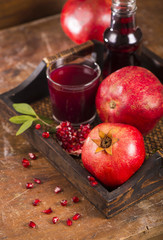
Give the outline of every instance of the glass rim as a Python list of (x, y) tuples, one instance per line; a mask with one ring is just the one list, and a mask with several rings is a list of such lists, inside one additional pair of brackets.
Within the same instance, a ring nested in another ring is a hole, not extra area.
[[(94, 82), (99, 78), (101, 74), (101, 70), (99, 66), (95, 61), (92, 61), (89, 59), (86, 60), (94, 64), (97, 67), (93, 70), (97, 71), (97, 76), (94, 78), (89, 82), (85, 84), (75, 85), (66, 85), (58, 83), (57, 83), (51, 79), (50, 74), (50, 67), (56, 62), (52, 62), (48, 67), (46, 71), (46, 74), (47, 78), (50, 82), (58, 87), (62, 87), (63, 89), (72, 90), (78, 90), (89, 87)], [(61, 67), (74, 64), (79, 65), (88, 66), (93, 69), (93, 68), (86, 63), (83, 64), (79, 63), (65, 63), (67, 64), (62, 64), (59, 66), (55, 68), (54, 67), (54, 71), (56, 69), (62, 68)]]

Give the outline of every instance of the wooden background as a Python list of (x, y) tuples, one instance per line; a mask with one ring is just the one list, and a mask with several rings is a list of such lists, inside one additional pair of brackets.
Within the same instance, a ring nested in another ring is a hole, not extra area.
[(56, 14), (60, 12), (64, 3), (67, 1), (65, 0), (0, 0), (0, 29), (1, 29), (9, 27), (27, 22), (37, 19)]

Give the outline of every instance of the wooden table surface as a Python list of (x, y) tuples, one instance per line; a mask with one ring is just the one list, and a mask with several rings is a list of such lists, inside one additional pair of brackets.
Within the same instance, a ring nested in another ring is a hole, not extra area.
[[(0, 232), (0, 239), (25, 240), (35, 239), (44, 240), (86, 240), (90, 239), (127, 240), (147, 239), (156, 240), (163, 239), (163, 209), (162, 205), (163, 191), (158, 193), (118, 214), (110, 219), (106, 219), (91, 203), (58, 172), (57, 172), (39, 152), (37, 152), (23, 136), (15, 136), (15, 129), (13, 125), (3, 119), (0, 113), (0, 126), (1, 130), (0, 145)], [(23, 25), (0, 31), (0, 94), (15, 87), (22, 82), (32, 73), (43, 57), (51, 55), (75, 45), (72, 41), (66, 37), (61, 28), (60, 23), (60, 16), (57, 15)], [(162, 45), (163, 34), (161, 27), (163, 21), (162, 0), (152, 0), (144, 1), (138, 0), (137, 20), (144, 33), (144, 45), (163, 58), (163, 43)], [(31, 168), (27, 169), (22, 167), (21, 160), (28, 157), (28, 152), (34, 152), (37, 156), (37, 160), (33, 160)], [(26, 183), (32, 181), (35, 176), (42, 180), (42, 184), (35, 186), (31, 191), (25, 188)], [(66, 223), (67, 218), (71, 218), (76, 212), (80, 213), (82, 216), (78, 221), (74, 221), (72, 226), (68, 227)], [(50, 207), (55, 211), (49, 215), (42, 214), (41, 211)], [(27, 227), (30, 220), (34, 221), (39, 228), (34, 229)], [(64, 190), (58, 194), (54, 194), (54, 189), (58, 184)], [(41, 202), (39, 206), (35, 207), (31, 204), (35, 198), (39, 198)], [(52, 224), (51, 220), (53, 216), (57, 216), (61, 219), (56, 225)], [(80, 203), (73, 204), (71, 200), (72, 196), (79, 196)], [(68, 199), (68, 207), (62, 207), (59, 202), (63, 199)]]

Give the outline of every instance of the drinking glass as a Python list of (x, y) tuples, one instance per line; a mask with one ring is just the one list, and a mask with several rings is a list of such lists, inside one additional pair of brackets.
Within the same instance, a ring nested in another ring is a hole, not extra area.
[(59, 123), (63, 121), (69, 121), (72, 125), (77, 126), (81, 124), (91, 123), (94, 119), (96, 115), (95, 100), (96, 93), (100, 82), (100, 78), (101, 72), (100, 68), (97, 63), (90, 58), (86, 58), (76, 57), (76, 59), (60, 59), (56, 61), (51, 63), (47, 70), (47, 77), (50, 96), (52, 107), (54, 120)]

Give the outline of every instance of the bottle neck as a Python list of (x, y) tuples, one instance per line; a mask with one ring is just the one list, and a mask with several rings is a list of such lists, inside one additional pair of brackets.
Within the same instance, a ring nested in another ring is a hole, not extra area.
[(110, 30), (115, 30), (119, 31), (122, 35), (125, 35), (135, 31), (136, 29), (136, 0), (112, 0), (112, 10), (111, 23)]
[(126, 14), (124, 15), (129, 14), (136, 11), (136, 0), (112, 0), (112, 5), (111, 7), (112, 11), (113, 11), (118, 14), (121, 15)]

